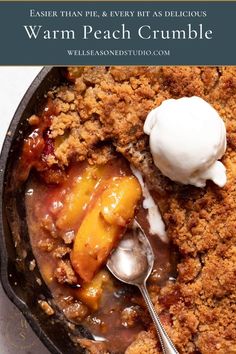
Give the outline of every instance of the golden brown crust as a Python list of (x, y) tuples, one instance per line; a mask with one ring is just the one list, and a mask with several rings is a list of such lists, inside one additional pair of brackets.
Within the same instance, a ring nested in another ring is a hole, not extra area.
[(128, 354), (161, 354), (161, 350), (160, 350), (159, 346), (157, 346), (155, 335), (152, 331), (146, 332), (142, 331), (144, 332), (140, 332), (136, 339), (129, 347), (126, 351), (125, 353)]
[[(178, 248), (181, 256), (178, 268), (178, 277), (176, 283), (168, 283), (161, 291), (159, 296), (154, 296), (155, 305), (169, 334), (182, 354), (198, 353), (207, 354), (223, 354), (236, 353), (236, 203), (236, 67), (112, 67), (88, 68), (70, 71), (70, 76), (76, 83), (62, 93), (60, 88), (51, 94), (61, 115), (53, 118), (51, 136), (58, 141), (53, 162), (62, 165), (67, 165), (72, 157), (81, 160), (89, 158), (90, 163), (104, 163), (113, 156), (115, 149), (122, 154), (133, 164), (142, 171), (150, 186), (160, 192), (160, 206), (166, 225), (168, 234), (172, 241)], [(204, 189), (178, 185), (161, 176), (153, 163), (148, 146), (148, 140), (143, 131), (143, 124), (148, 112), (166, 99), (194, 95), (200, 96), (216, 108), (226, 123), (228, 147), (223, 161), (227, 168), (228, 184), (222, 189), (209, 182)], [(125, 354), (160, 354), (154, 332), (142, 332), (127, 350)]]

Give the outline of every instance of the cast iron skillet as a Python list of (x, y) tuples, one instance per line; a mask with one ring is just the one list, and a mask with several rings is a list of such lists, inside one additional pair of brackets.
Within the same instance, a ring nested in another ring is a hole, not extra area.
[(82, 326), (77, 326), (73, 332), (69, 332), (68, 324), (63, 316), (54, 306), (55, 311), (55, 315), (48, 317), (40, 308), (38, 304), (38, 299), (51, 299), (50, 293), (43, 281), (37, 268), (33, 271), (29, 270), (30, 261), (34, 258), (32, 252), (29, 240), (25, 216), (24, 199), (24, 186), (15, 189), (13, 178), (14, 168), (20, 152), (23, 140), (29, 129), (26, 119), (31, 115), (37, 111), (44, 101), (44, 95), (49, 89), (63, 81), (63, 68), (55, 67), (46, 67), (38, 75), (29, 88), (21, 102), (14, 116), (5, 139), (0, 159), (0, 245), (1, 267), (1, 279), (3, 287), (7, 295), (10, 299), (22, 312), (35, 332), (50, 351), (54, 354), (80, 354), (85, 353), (83, 349), (74, 343), (71, 339), (74, 335), (78, 335), (82, 337), (93, 338)]

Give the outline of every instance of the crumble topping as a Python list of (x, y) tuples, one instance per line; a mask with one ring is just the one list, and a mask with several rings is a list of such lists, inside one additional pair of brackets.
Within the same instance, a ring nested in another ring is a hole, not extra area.
[[(114, 151), (118, 151), (143, 173), (150, 187), (158, 193), (159, 204), (169, 237), (179, 250), (180, 256), (176, 283), (170, 282), (158, 292), (151, 295), (156, 308), (167, 331), (181, 354), (225, 354), (236, 353), (236, 189), (235, 185), (236, 171), (236, 67), (86, 67), (69, 69), (69, 76), (74, 83), (69, 86), (60, 87), (51, 92), (50, 96), (57, 109), (58, 114), (53, 117), (50, 136), (56, 141), (55, 153), (48, 155), (47, 162), (52, 165), (67, 166), (72, 158), (80, 161), (88, 159), (89, 163), (103, 164), (114, 157)], [(179, 98), (185, 96), (199, 96), (211, 104), (219, 113), (226, 125), (228, 147), (223, 159), (227, 172), (227, 184), (222, 190), (209, 181), (204, 189), (179, 185), (162, 176), (153, 163), (148, 144), (148, 138), (143, 132), (143, 125), (148, 112), (168, 98)], [(161, 352), (152, 324), (150, 330), (141, 333), (126, 351), (126, 354), (157, 354)], [(83, 346), (87, 347), (86, 339)], [(99, 353), (105, 353), (102, 348)]]

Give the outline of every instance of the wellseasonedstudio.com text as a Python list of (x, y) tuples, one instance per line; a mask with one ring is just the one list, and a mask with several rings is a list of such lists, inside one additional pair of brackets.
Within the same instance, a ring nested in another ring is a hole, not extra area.
[(181, 26), (182, 27), (171, 29), (166, 29), (155, 27), (149, 24), (145, 24), (139, 27), (135, 30), (128, 27), (127, 25), (123, 23), (114, 29), (103, 29), (90, 25), (83, 25), (77, 30), (69, 28), (63, 29), (50, 29), (42, 25), (23, 25), (25, 34), (29, 40), (35, 40), (39, 39), (44, 40), (74, 40), (78, 39), (87, 40), (130, 40), (134, 38), (138, 38), (142, 40), (196, 40), (194, 39), (203, 40), (211, 40), (213, 37), (213, 30), (205, 27), (202, 23), (195, 25), (189, 24)]

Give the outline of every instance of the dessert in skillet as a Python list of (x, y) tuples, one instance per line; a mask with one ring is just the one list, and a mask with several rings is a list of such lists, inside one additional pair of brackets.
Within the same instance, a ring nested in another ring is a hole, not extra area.
[[(180, 353), (214, 353), (227, 354), (236, 352), (236, 327), (235, 304), (236, 293), (235, 200), (236, 118), (236, 68), (184, 67), (73, 67), (66, 71), (67, 82), (49, 92), (44, 108), (28, 119), (32, 131), (25, 140), (18, 168), (18, 178), (26, 182), (26, 205), (29, 233), (35, 257), (43, 278), (51, 291), (55, 302), (70, 322), (71, 328), (81, 323), (94, 334), (95, 342), (86, 339), (72, 338), (91, 353), (159, 354), (161, 350), (145, 306), (138, 291), (115, 280), (104, 266), (108, 256), (128, 230), (133, 227), (135, 217), (148, 235), (156, 256), (154, 268), (149, 280), (149, 291), (156, 309), (167, 331)], [(39, 305), (53, 315), (44, 302), (39, 301)]]

